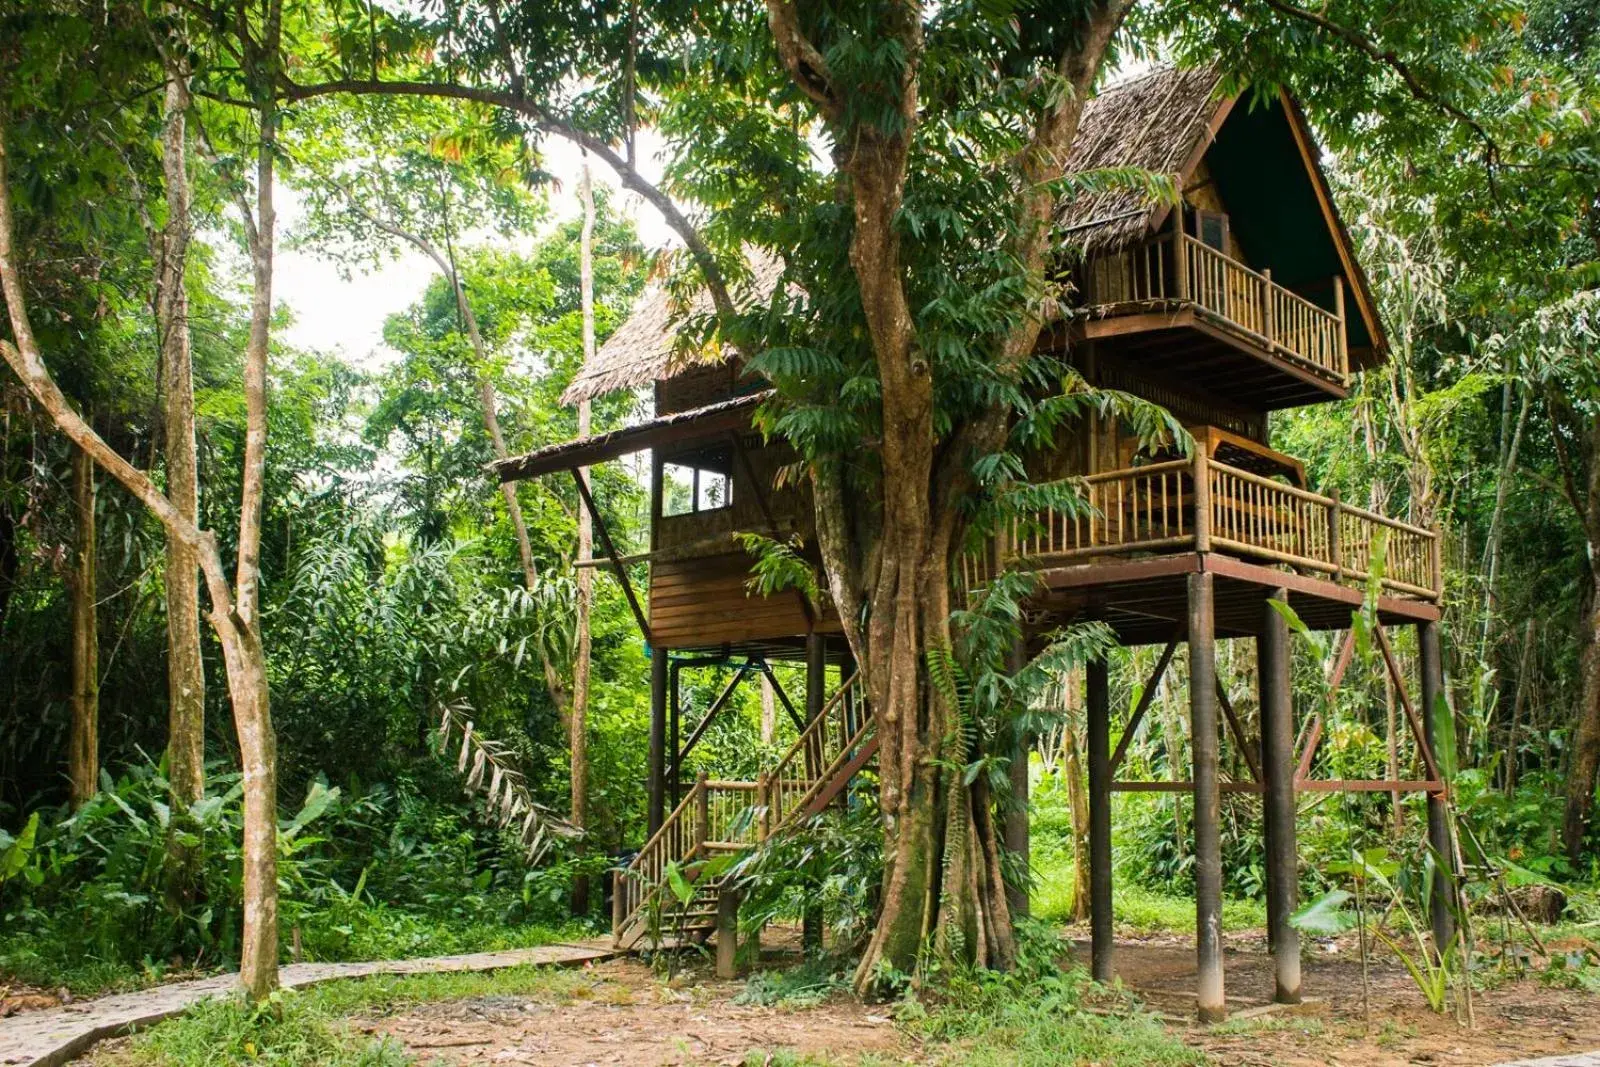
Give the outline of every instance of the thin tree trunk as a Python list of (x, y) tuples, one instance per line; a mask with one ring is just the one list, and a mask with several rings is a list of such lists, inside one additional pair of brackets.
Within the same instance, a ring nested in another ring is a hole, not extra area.
[(94, 796), (98, 788), (99, 769), (98, 748), (99, 674), (96, 600), (97, 596), (96, 564), (97, 560), (95, 467), (93, 459), (81, 449), (72, 450), (73, 497), (76, 533), (69, 585), (72, 605), (71, 668), (72, 687), (68, 763), (70, 800), (75, 809)]
[(1506, 795), (1510, 796), (1515, 791), (1519, 770), (1519, 733), (1523, 710), (1528, 694), (1532, 672), (1530, 665), (1535, 640), (1536, 620), (1530, 616), (1526, 623), (1523, 648), (1520, 656), (1511, 718), (1506, 741), (1504, 782)]
[(760, 735), (762, 744), (769, 746), (775, 743), (777, 719), (777, 711), (776, 694), (771, 682), (764, 672), (760, 677), (760, 704), (761, 708)]
[[(571, 823), (581, 829), (586, 826), (588, 769), (586, 720), (589, 692), (591, 649), (591, 607), (593, 592), (593, 569), (581, 564), (577, 569), (576, 635), (573, 668), (572, 702), (569, 718), (571, 805)], [(580, 244), (580, 279), (583, 345), (585, 365), (591, 364), (595, 351), (595, 329), (592, 239), (595, 213), (589, 167), (584, 163), (580, 182), (580, 195), (584, 212)], [(578, 561), (585, 565), (592, 555), (592, 519), (587, 508), (580, 508), (578, 514)], [(581, 915), (588, 911), (588, 879), (580, 873), (574, 881), (573, 911)], [(591, 432), (591, 401), (585, 397), (578, 406), (578, 435), (583, 438)], [(584, 468), (577, 474), (587, 482), (589, 472)]]
[(1090, 829), (1088, 797), (1082, 762), (1081, 745), (1076, 722), (1069, 719), (1062, 733), (1061, 760), (1062, 774), (1067, 787), (1072, 829), (1072, 854), (1074, 869), (1071, 921), (1087, 920), (1090, 912), (1090, 868), (1088, 840)]
[[(198, 527), (198, 477), (189, 308), (185, 282), (187, 254), (191, 235), (190, 200), (187, 167), (186, 115), (190, 102), (186, 70), (169, 68), (166, 87), (163, 162), (168, 218), (158, 246), (157, 325), (161, 344), (166, 492), (182, 518)], [(166, 536), (165, 590), (167, 611), (169, 720), (167, 774), (174, 813), (183, 813), (204, 793), (204, 673), (200, 640), (199, 569), (196, 551), (170, 532)], [(191, 850), (172, 845), (180, 870)]]
[[(1584, 839), (1594, 801), (1597, 771), (1600, 767), (1600, 575), (1592, 571), (1589, 601), (1580, 665), (1581, 701), (1567, 773), (1567, 792), (1563, 824), (1563, 841), (1569, 858), (1575, 865), (1581, 861)], [(1592, 545), (1591, 554), (1600, 550), (1600, 545)]]
[(275, 750), (268, 705), (264, 654), (256, 624), (238, 611), (214, 534), (190, 523), (143, 472), (134, 467), (104, 441), (70, 405), (47, 370), (27, 316), (25, 293), (15, 251), (3, 117), (0, 111), (0, 284), (16, 343), (0, 340), (0, 353), (59, 430), (146, 506), (170, 530), (197, 551), (211, 603), (209, 618), (222, 646), (246, 779), (244, 822), (244, 920), (241, 983), (251, 999), (262, 1000), (277, 983), (276, 823), (273, 781)]
[[(1183, 748), (1183, 732), (1176, 704), (1172, 698), (1173, 688), (1165, 676), (1159, 683), (1158, 701), (1161, 709), (1164, 744), (1167, 758), (1169, 779), (1174, 782), (1182, 781), (1186, 775), (1185, 768), (1188, 763)], [(1178, 861), (1183, 861), (1187, 855), (1188, 826), (1181, 793), (1172, 793), (1174, 815), (1175, 855)], [(1174, 664), (1169, 667), (1169, 673), (1177, 668)]]

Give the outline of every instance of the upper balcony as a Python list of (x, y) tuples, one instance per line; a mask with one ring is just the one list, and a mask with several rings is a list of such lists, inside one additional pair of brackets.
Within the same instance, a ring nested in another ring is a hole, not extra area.
[(1256, 271), (1187, 233), (1170, 231), (1115, 253), (1092, 258), (1078, 270), (1076, 280), (1084, 299), (1077, 336), (1152, 373), (1260, 411), (1345, 398), (1350, 365), (1343, 282), (1335, 276), (1331, 284), (1331, 310), (1273, 281), (1270, 270)]

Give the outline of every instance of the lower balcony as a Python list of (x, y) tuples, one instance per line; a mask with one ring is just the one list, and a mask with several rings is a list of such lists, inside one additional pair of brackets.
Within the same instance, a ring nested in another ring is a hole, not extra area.
[(1083, 479), (1089, 514), (1069, 515), (1050, 510), (1019, 518), (989, 552), (965, 556), (956, 581), (968, 590), (984, 583), (997, 567), (1076, 574), (1068, 584), (1081, 588), (1095, 584), (1097, 572), (1113, 583), (1117, 562), (1161, 555), (1214, 554), (1252, 565), (1251, 572), (1271, 584), (1273, 574), (1300, 576), (1299, 588), (1321, 594), (1348, 624), (1348, 605), (1360, 602), (1359, 590), (1376, 580), (1383, 600), (1433, 605), (1441, 596), (1440, 543), (1437, 533), (1224, 463), (1201, 452), (1192, 458), (1100, 473)]

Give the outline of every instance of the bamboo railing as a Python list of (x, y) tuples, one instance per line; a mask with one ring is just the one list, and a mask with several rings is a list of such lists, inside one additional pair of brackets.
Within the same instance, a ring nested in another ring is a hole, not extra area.
[(1082, 505), (1067, 513), (1050, 509), (1015, 519), (1007, 532), (1004, 564), (1037, 567), (1053, 562), (1140, 551), (1193, 548), (1276, 562), (1329, 575), (1336, 580), (1368, 581), (1374, 546), (1382, 541), (1381, 585), (1390, 592), (1432, 600), (1442, 592), (1437, 533), (1219, 462), (1200, 454), (1193, 458), (1096, 474), (1083, 479)]
[(704, 881), (703, 861), (719, 853), (738, 853), (780, 830), (828, 789), (854, 773), (871, 753), (874, 720), (866, 699), (864, 682), (858, 673), (848, 678), (782, 754), (772, 769), (753, 782), (708, 779), (703, 773), (626, 868), (615, 872), (613, 907), (613, 938), (618, 946), (636, 941), (656, 900), (664, 893), (669, 864), (675, 864), (696, 887), (697, 901), (717, 888), (714, 880)]
[(1334, 308), (1331, 312), (1274, 282), (1269, 271), (1256, 271), (1186, 233), (1169, 232), (1121, 251), (1091, 260), (1084, 268), (1086, 289), (1095, 304), (1136, 303), (1169, 300), (1191, 303), (1276, 354), (1291, 356), (1343, 383), (1350, 373), (1342, 280), (1335, 277)]
[(840, 687), (772, 768), (761, 776), (759, 786), (764, 802), (763, 836), (776, 832), (809, 803), (833, 778), (870, 737), (874, 720), (867, 706), (864, 681), (858, 672)]

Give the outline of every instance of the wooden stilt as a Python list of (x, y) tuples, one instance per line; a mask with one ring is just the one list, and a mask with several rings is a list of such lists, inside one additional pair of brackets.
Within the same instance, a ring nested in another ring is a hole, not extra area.
[[(1024, 873), (1030, 869), (1029, 763), (1031, 748), (1031, 738), (1019, 730), (1010, 754), (1010, 784), (1012, 796), (1012, 807), (1006, 812), (1004, 824), (1004, 843), (1006, 851), (1017, 857)], [(1008, 905), (1013, 917), (1028, 916), (1030, 907), (1030, 894), (1026, 872), (1021, 884), (1007, 887)], [(1013, 651), (1009, 665), (1013, 673), (1020, 671), (1025, 664), (1025, 652), (1020, 643)]]
[(730, 979), (737, 977), (738, 918), (739, 892), (731, 887), (724, 887), (718, 892), (717, 899), (715, 965), (717, 978)]
[(1215, 666), (1213, 576), (1207, 571), (1188, 576), (1191, 734), (1194, 792), (1195, 873), (1197, 930), (1197, 1008), (1201, 1022), (1217, 1022), (1226, 1017), (1221, 936), (1221, 895), (1219, 737)]
[[(1290, 671), (1290, 635), (1286, 618), (1268, 603), (1263, 605), (1262, 627), (1258, 641), (1259, 700), (1262, 741), (1262, 770), (1265, 787), (1264, 816), (1268, 932), (1275, 973), (1275, 1002), (1297, 1005), (1301, 999), (1301, 978), (1298, 934), (1289, 921), (1297, 902), (1297, 854), (1293, 743), (1294, 733)], [(1274, 591), (1273, 600), (1287, 600), (1287, 590)]]
[[(805, 650), (806, 663), (805, 719), (809, 725), (823, 712), (826, 696), (826, 669), (825, 646), (823, 636), (813, 631), (807, 635)], [(820, 905), (813, 905), (804, 909), (802, 917), (802, 947), (808, 954), (821, 952), (823, 945), (824, 915)], [(814, 779), (822, 773), (820, 754), (815, 755), (808, 751), (805, 756), (807, 778)]]
[(675, 808), (681, 800), (682, 783), (678, 774), (680, 759), (680, 743), (681, 690), (680, 675), (683, 664), (669, 661), (668, 696), (668, 739), (670, 758), (669, 766), (664, 770), (671, 806)]
[(1096, 981), (1109, 982), (1113, 976), (1112, 862), (1111, 845), (1111, 768), (1109, 734), (1110, 703), (1108, 665), (1103, 659), (1086, 664), (1086, 689), (1087, 743), (1089, 771), (1091, 939), (1092, 973)]
[[(1455, 925), (1453, 910), (1454, 896), (1454, 863), (1446, 809), (1447, 799), (1442, 791), (1429, 793), (1427, 804), (1429, 844), (1437, 859), (1430, 903), (1430, 914), (1435, 950), (1441, 952), (1454, 941)], [(1435, 710), (1443, 695), (1442, 661), (1439, 630), (1436, 621), (1417, 624), (1421, 678), (1421, 715), (1424, 739), (1429, 755), (1437, 746), (1434, 726)]]
[(647, 756), (647, 836), (653, 836), (663, 823), (665, 815), (666, 726), (669, 652), (664, 648), (656, 647), (651, 649), (651, 713), (649, 725)]

